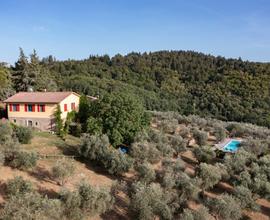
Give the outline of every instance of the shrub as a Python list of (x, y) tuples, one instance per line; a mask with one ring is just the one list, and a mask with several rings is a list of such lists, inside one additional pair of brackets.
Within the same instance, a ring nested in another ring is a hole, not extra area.
[(70, 159), (68, 159), (62, 158), (64, 159), (57, 160), (55, 164), (52, 168), (52, 177), (58, 181), (58, 184), (63, 185), (67, 181), (68, 177), (72, 176), (74, 174), (75, 168), (74, 161)]
[(229, 220), (233, 219), (236, 220), (240, 219), (242, 215), (241, 212), (241, 208), (239, 202), (235, 200), (232, 196), (225, 194), (220, 198), (212, 199), (208, 200), (208, 204), (212, 212), (216, 213), (221, 218), (225, 220)]
[(11, 126), (10, 123), (6, 122), (4, 122), (0, 121), (0, 146), (4, 144), (12, 138), (13, 131)]
[(244, 128), (239, 124), (235, 123), (231, 123), (233, 124), (230, 124), (225, 128), (229, 131), (231, 136), (234, 137), (243, 137), (245, 134), (246, 133)]
[(193, 152), (194, 152), (195, 156), (199, 162), (204, 162), (209, 163), (216, 157), (216, 153), (214, 151), (213, 147), (207, 146), (203, 146), (201, 147), (196, 147)]
[(171, 139), (171, 145), (174, 150), (176, 153), (177, 154), (178, 154), (182, 152), (186, 151), (186, 145), (187, 145), (185, 140), (180, 136), (173, 136)]
[(161, 152), (158, 150), (157, 149), (155, 144), (147, 142), (135, 142), (137, 143), (133, 143), (130, 147), (130, 155), (137, 160), (143, 161), (145, 160), (151, 163), (155, 163), (159, 161), (161, 157)]
[(161, 125), (160, 123), (161, 129), (164, 133), (168, 133), (173, 134), (175, 132), (178, 125), (178, 121), (176, 119), (172, 119), (168, 120), (164, 119), (166, 120), (162, 120)]
[(14, 129), (16, 137), (17, 137), (20, 143), (25, 144), (29, 144), (32, 138), (33, 138), (32, 129), (28, 127), (19, 126), (15, 126), (15, 129)]
[(35, 167), (37, 163), (38, 157), (36, 153), (32, 152), (17, 151), (18, 152), (14, 152), (14, 156), (12, 160), (9, 163), (9, 165), (15, 168), (22, 169), (28, 169), (33, 168)]
[(164, 143), (158, 143), (156, 146), (156, 148), (160, 151), (162, 155), (166, 157), (166, 156), (169, 157), (167, 156), (172, 156), (174, 151), (172, 147), (168, 144)]
[(67, 219), (78, 220), (84, 219), (84, 214), (81, 209), (81, 198), (77, 190), (72, 192), (67, 190), (61, 190), (59, 194), (60, 200), (62, 201), (63, 205), (63, 212)]
[(139, 164), (136, 168), (137, 172), (138, 172), (139, 178), (140, 181), (145, 183), (149, 183), (155, 180), (156, 174), (155, 175), (155, 170), (151, 167), (149, 163), (145, 162), (143, 164)]
[(246, 171), (242, 171), (239, 175), (239, 177), (238, 175), (235, 182), (236, 184), (234, 185), (242, 185), (243, 187), (250, 188), (252, 184), (252, 181), (251, 176), (249, 172), (245, 170)]
[(63, 219), (62, 212), (61, 201), (54, 199), (50, 199), (46, 197), (42, 197), (39, 193), (26, 193), (19, 196), (13, 196), (5, 202), (4, 207), (0, 215), (0, 219), (8, 220), (9, 219), (17, 220), (26, 219), (53, 219), (57, 220)]
[(223, 181), (224, 180), (229, 180), (230, 178), (230, 176), (227, 170), (226, 164), (225, 166), (223, 163), (216, 163), (215, 166), (219, 171), (221, 175)]
[(268, 148), (268, 144), (263, 142), (262, 141), (250, 138), (246, 139), (245, 141), (241, 142), (241, 147), (248, 152), (256, 155), (260, 155), (266, 152), (267, 152)]
[(120, 174), (129, 170), (133, 164), (133, 160), (127, 155), (126, 155), (110, 146), (109, 140), (107, 136), (106, 135), (98, 136), (91, 136), (87, 135), (82, 138), (82, 143), (79, 150), (79, 154), (85, 158), (92, 160), (97, 162), (107, 169), (109, 173), (114, 174)]
[(173, 167), (175, 172), (184, 171), (186, 167), (186, 163), (180, 158), (177, 158), (175, 162), (174, 167)]
[(189, 128), (185, 126), (181, 126), (179, 133), (179, 135), (183, 138), (188, 138), (188, 137), (190, 133), (190, 129)]
[(194, 215), (194, 211), (190, 209), (187, 208), (183, 210), (183, 214), (182, 212), (179, 219), (184, 220), (194, 220), (195, 219)]
[(186, 202), (190, 199), (196, 199), (198, 198), (198, 194), (200, 190), (198, 186), (198, 179), (189, 177), (185, 172), (178, 172), (175, 179), (176, 179), (176, 188), (180, 190), (179, 197), (180, 195), (180, 199), (179, 203), (181, 204), (185, 204), (186, 206)]
[(168, 202), (166, 196), (163, 191), (159, 184), (153, 183), (149, 185), (145, 185), (139, 182), (134, 184), (133, 185), (134, 191), (131, 196), (131, 207), (134, 211), (135, 212), (138, 219), (149, 220), (154, 219), (155, 216), (157, 216), (161, 219), (172, 219), (172, 214), (170, 208), (167, 203)]
[(210, 219), (210, 215), (208, 209), (206, 207), (202, 206), (201, 208), (197, 210), (185, 209), (184, 210), (182, 214), (180, 215), (180, 219), (183, 220), (206, 220)]
[(201, 163), (197, 169), (196, 172), (198, 177), (202, 179), (202, 189), (206, 189), (211, 188), (215, 185), (220, 181), (222, 177), (218, 167), (216, 167), (212, 165), (204, 163)]
[(113, 149), (113, 150), (107, 152), (107, 153), (101, 162), (106, 169), (107, 169), (110, 174), (114, 174), (119, 175), (125, 172), (126, 172), (132, 167), (133, 163), (133, 159), (123, 153), (118, 150)]
[(150, 130), (148, 136), (148, 140), (150, 143), (163, 144), (168, 144), (169, 142), (168, 138), (167, 137), (163, 132), (159, 132), (152, 130)]
[(227, 154), (225, 157), (225, 164), (228, 168), (228, 172), (232, 174), (238, 174), (246, 169), (247, 166), (254, 160), (255, 160), (255, 156), (249, 153), (242, 149), (239, 149), (235, 154), (231, 155)]
[(87, 158), (91, 160), (95, 160), (99, 161), (103, 160), (103, 159), (109, 150), (110, 146), (108, 136), (104, 135), (100, 136), (96, 135), (86, 135), (82, 137), (82, 143), (79, 149), (79, 154), (85, 158)]
[(81, 204), (80, 206), (83, 211), (90, 214), (101, 214), (111, 209), (114, 203), (114, 200), (109, 191), (103, 188), (100, 189), (96, 188), (96, 189), (87, 183), (85, 182), (81, 182), (78, 189), (78, 192), (81, 199)]
[(184, 171), (186, 166), (186, 164), (181, 158), (177, 158), (175, 161), (170, 158), (164, 158), (162, 161), (162, 166), (167, 172), (167, 170), (171, 170), (175, 172)]
[(237, 186), (234, 190), (234, 195), (238, 200), (238, 201), (243, 209), (249, 208), (247, 209), (257, 210), (258, 212), (259, 206), (256, 204), (255, 199), (253, 199), (252, 192), (247, 188), (243, 186)]
[(20, 146), (17, 140), (18, 139), (13, 138), (9, 139), (6, 143), (1, 145), (0, 143), (0, 149), (3, 153), (5, 158), (5, 161), (9, 162), (9, 161), (13, 160), (13, 159), (15, 156), (20, 150)]
[(6, 186), (6, 191), (9, 197), (10, 196), (18, 196), (22, 194), (28, 193), (33, 191), (33, 187), (31, 182), (24, 180), (21, 176), (17, 176), (13, 179), (11, 179), (7, 181)]
[(206, 145), (207, 143), (208, 138), (208, 134), (206, 132), (198, 130), (199, 129), (195, 129), (193, 132), (193, 136), (199, 146)]
[(219, 141), (223, 141), (226, 137), (226, 129), (222, 128), (224, 127), (218, 126), (216, 127), (214, 127), (214, 134), (218, 142)]

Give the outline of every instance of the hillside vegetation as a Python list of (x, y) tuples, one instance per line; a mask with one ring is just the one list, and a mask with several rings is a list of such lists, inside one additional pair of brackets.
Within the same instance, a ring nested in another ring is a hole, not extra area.
[[(162, 51), (151, 53), (131, 53), (125, 56), (119, 55), (112, 57), (106, 56), (91, 56), (87, 59), (78, 61), (73, 60), (57, 61), (51, 56), (40, 60), (35, 51), (31, 54), (29, 60), (21, 50), (19, 59), (12, 68), (1, 70), (0, 82), (8, 80), (6, 71), (8, 70), (12, 77), (13, 88), (18, 91), (26, 90), (30, 85), (36, 90), (71, 90), (89, 95), (102, 96), (107, 93), (120, 92), (130, 93), (139, 96), (148, 110), (169, 111), (176, 111), (184, 115), (193, 114), (204, 116), (209, 116), (223, 120), (247, 122), (270, 127), (270, 91), (269, 87), (270, 75), (270, 63), (263, 63), (247, 62), (240, 59), (229, 59), (188, 51)], [(0, 91), (0, 96), (3, 98), (11, 93), (9, 84), (5, 83), (7, 92)]]
[[(39, 132), (34, 132), (33, 139), (20, 140), (21, 131), (7, 123), (0, 123), (0, 147), (1, 163), (0, 168), (3, 173), (0, 178), (1, 183), (0, 200), (2, 207), (0, 211), (0, 219), (88, 219), (92, 217), (104, 219), (181, 219), (205, 220), (212, 219), (253, 219), (267, 220), (270, 213), (270, 178), (269, 174), (270, 162), (270, 130), (266, 128), (244, 123), (225, 122), (214, 119), (201, 118), (197, 116), (184, 116), (174, 112), (147, 112), (152, 115), (150, 128), (144, 127), (130, 140), (127, 153), (122, 153), (117, 147), (113, 147), (109, 142), (116, 140), (114, 136), (108, 137), (107, 124), (101, 121), (102, 129), (93, 129), (92, 125), (88, 131), (79, 138), (67, 135), (64, 140), (52, 134)], [(213, 145), (228, 137), (237, 137), (243, 140), (241, 147), (235, 154), (228, 154), (215, 150)], [(117, 103), (126, 104), (124, 96)], [(125, 121), (121, 121), (120, 125), (125, 125)], [(128, 137), (129, 133), (120, 133)], [(102, 101), (96, 104), (102, 106)]]

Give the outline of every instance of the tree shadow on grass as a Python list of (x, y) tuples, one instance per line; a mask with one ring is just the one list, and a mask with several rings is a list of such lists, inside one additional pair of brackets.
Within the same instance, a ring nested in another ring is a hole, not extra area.
[(44, 187), (39, 187), (37, 191), (41, 194), (41, 195), (46, 196), (51, 199), (56, 199), (60, 196), (59, 195), (56, 191), (52, 189), (48, 189)]
[(108, 171), (103, 167), (97, 163), (78, 157), (76, 157), (75, 160), (80, 162), (81, 163), (85, 164), (86, 168), (96, 173), (97, 174), (102, 175), (110, 179), (115, 180), (120, 180), (121, 178), (121, 176), (116, 176), (112, 174), (108, 173)]
[(112, 209), (112, 210), (109, 211), (101, 215), (100, 217), (105, 220), (119, 220), (117, 219), (123, 220), (134, 219), (134, 214), (130, 211), (129, 206), (127, 199), (124, 198), (118, 194), (116, 194), (115, 196), (114, 194), (115, 202), (115, 203)]
[(51, 183), (55, 184), (56, 183), (52, 180), (50, 172), (46, 169), (42, 167), (38, 166), (35, 169), (27, 171), (28, 174), (33, 177), (40, 181), (48, 182)]

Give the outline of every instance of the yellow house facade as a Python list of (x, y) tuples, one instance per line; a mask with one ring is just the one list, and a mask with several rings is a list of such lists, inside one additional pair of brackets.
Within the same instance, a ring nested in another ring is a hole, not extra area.
[(12, 96), (4, 101), (7, 105), (8, 119), (15, 124), (25, 126), (34, 127), (40, 130), (44, 130), (53, 131), (55, 128), (55, 121), (54, 114), (58, 105), (59, 105), (62, 113), (61, 116), (63, 120), (65, 120), (68, 112), (77, 111), (79, 106), (79, 101), (80, 97), (77, 93), (71, 92), (21, 92)]

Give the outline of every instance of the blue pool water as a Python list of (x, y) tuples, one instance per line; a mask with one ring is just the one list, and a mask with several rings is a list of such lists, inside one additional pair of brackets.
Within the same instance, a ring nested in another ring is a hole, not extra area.
[(237, 151), (237, 150), (239, 147), (241, 142), (237, 140), (232, 140), (227, 144), (225, 145), (223, 149), (226, 151), (233, 152)]

